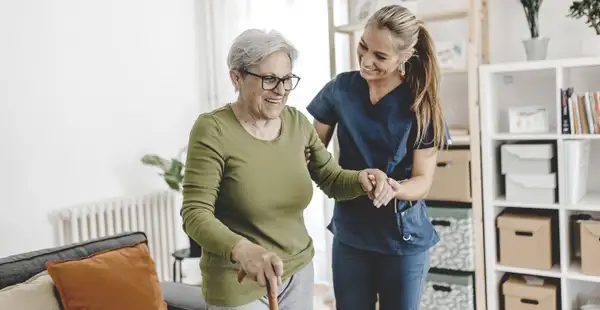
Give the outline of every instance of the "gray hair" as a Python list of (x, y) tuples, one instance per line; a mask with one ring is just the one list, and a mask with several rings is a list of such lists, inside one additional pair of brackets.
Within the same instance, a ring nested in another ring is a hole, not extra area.
[(264, 58), (273, 53), (278, 52), (284, 52), (289, 56), (293, 66), (298, 56), (298, 51), (284, 36), (277, 31), (273, 30), (268, 32), (264, 30), (256, 29), (248, 29), (237, 36), (234, 40), (227, 57), (227, 63), (230, 70), (236, 70), (241, 71), (245, 70), (251, 66), (260, 63)]

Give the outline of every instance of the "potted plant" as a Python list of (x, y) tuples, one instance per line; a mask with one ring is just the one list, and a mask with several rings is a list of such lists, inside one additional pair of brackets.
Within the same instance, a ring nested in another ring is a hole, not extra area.
[(581, 1), (574, 1), (569, 8), (569, 14), (566, 16), (577, 19), (585, 18), (585, 23), (595, 31), (596, 35), (583, 39), (581, 47), (582, 53), (586, 56), (600, 56), (600, 0), (583, 0)]
[[(145, 165), (158, 168), (160, 169), (159, 175), (163, 178), (169, 188), (181, 194), (184, 171), (184, 162), (183, 155), (187, 152), (187, 147), (184, 147), (176, 158), (167, 159), (155, 154), (146, 154), (141, 158), (141, 162)], [(190, 257), (198, 257), (201, 255), (202, 251), (201, 247), (188, 235), (190, 246)]]
[(162, 171), (158, 174), (163, 177), (169, 188), (181, 193), (181, 184), (183, 180), (183, 172), (184, 166), (182, 157), (185, 152), (188, 148), (183, 148), (179, 153), (178, 157), (169, 159), (162, 158), (161, 156), (153, 154), (146, 154), (141, 158), (141, 162), (146, 165), (159, 168)]
[(525, 48), (526, 54), (528, 60), (542, 60), (546, 59), (549, 38), (539, 36), (539, 11), (543, 0), (520, 0), (524, 10), (527, 21), (530, 34), (530, 39), (523, 40), (523, 44)]

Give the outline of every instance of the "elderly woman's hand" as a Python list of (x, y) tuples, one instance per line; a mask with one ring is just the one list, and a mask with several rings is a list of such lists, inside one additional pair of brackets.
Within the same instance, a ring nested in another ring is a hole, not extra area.
[(369, 192), (369, 196), (373, 201), (374, 206), (378, 208), (383, 205), (387, 205), (395, 196), (395, 192), (387, 181), (389, 177), (384, 172), (378, 169), (364, 169), (359, 174), (359, 180), (362, 186), (365, 191)]
[(278, 287), (281, 283), (281, 277), (283, 273), (283, 263), (279, 257), (274, 253), (268, 251), (262, 247), (244, 239), (237, 243), (232, 250), (232, 260), (240, 262), (242, 271), (249, 277), (255, 281), (261, 286), (265, 287), (269, 283), (271, 290), (277, 292)]

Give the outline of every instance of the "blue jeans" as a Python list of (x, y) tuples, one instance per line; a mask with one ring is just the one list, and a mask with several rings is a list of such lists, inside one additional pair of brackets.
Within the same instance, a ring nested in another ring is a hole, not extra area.
[(347, 245), (334, 238), (332, 252), (333, 274), (333, 283), (337, 310), (375, 310), (375, 303), (379, 299), (379, 310), (418, 310), (425, 280), (429, 270), (429, 250), (411, 255), (389, 255), (358, 249)]

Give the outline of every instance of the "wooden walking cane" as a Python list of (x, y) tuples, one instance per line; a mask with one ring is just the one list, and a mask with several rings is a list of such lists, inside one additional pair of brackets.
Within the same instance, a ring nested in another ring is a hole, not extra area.
[[(267, 286), (267, 293), (269, 310), (279, 310), (277, 295), (278, 293), (277, 291), (273, 291), (270, 286), (269, 281), (266, 282)], [(244, 270), (240, 268), (238, 272), (238, 282), (242, 283), (240, 282), (245, 278), (246, 274)]]

